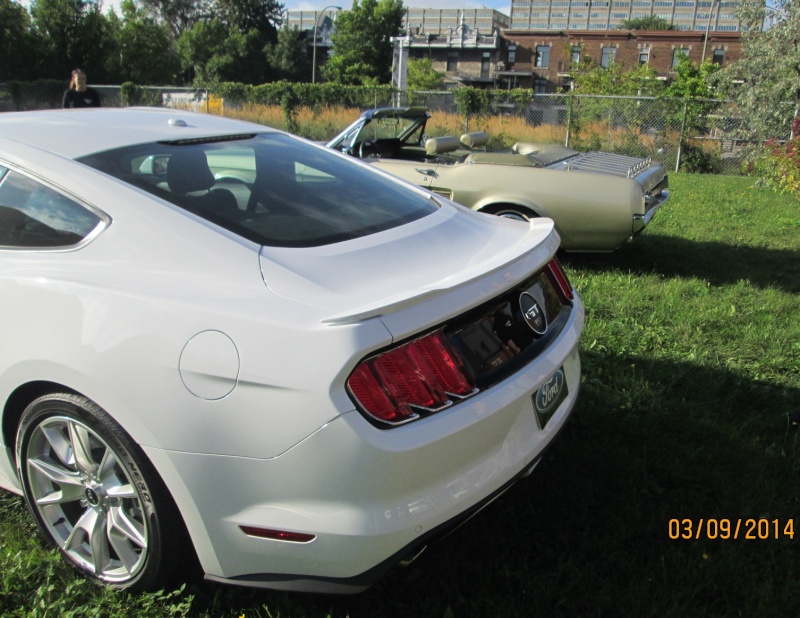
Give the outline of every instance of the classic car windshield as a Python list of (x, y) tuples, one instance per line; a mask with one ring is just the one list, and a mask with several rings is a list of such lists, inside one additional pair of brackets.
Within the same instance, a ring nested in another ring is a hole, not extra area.
[(355, 142), (360, 142), (366, 140), (375, 140), (398, 139), (403, 142), (408, 142), (410, 137), (416, 137), (416, 140), (410, 141), (419, 141), (421, 134), (420, 128), (424, 126), (426, 118), (394, 116), (392, 117), (376, 117), (366, 123), (361, 129)]
[(158, 196), (262, 245), (294, 247), (320, 246), (380, 232), (426, 216), (436, 210), (436, 204), (419, 193), (314, 146), (282, 134), (257, 134), (208, 139), (150, 143), (99, 153), (81, 158), (81, 162)]

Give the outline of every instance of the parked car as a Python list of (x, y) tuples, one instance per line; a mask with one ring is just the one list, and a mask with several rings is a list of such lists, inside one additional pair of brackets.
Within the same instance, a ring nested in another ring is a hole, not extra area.
[(548, 144), (516, 143), (510, 152), (485, 152), (488, 136), (485, 132), (467, 133), (458, 138), (453, 136), (427, 138), (426, 126), (431, 114), (425, 109), (418, 107), (390, 107), (369, 110), (328, 143), (328, 147), (362, 158), (377, 167), (478, 211), (526, 221), (540, 216), (554, 219), (564, 249), (570, 251), (612, 251), (643, 231), (658, 210), (668, 199), (668, 178), (664, 166), (650, 158), (643, 159), (602, 152), (581, 153), (563, 146)]
[(584, 308), (555, 257), (560, 241), (549, 218), (526, 225), (481, 215), (324, 147), (262, 126), (177, 110), (96, 109), (0, 114), (0, 408), (1, 418), (0, 487), (23, 494), (42, 533), (80, 573), (115, 587), (146, 591), (186, 576), (197, 563), (208, 580), (263, 587), (348, 593), (363, 590), (398, 562), (414, 556), (443, 530), (469, 517), (530, 471), (567, 421), (580, 387), (578, 344)]

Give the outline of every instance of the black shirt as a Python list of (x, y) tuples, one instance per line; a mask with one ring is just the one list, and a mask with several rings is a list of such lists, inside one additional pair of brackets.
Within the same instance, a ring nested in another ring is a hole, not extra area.
[(80, 92), (76, 90), (69, 89), (64, 92), (62, 108), (77, 108), (100, 107), (100, 96), (98, 92), (92, 88), (88, 88), (84, 91)]

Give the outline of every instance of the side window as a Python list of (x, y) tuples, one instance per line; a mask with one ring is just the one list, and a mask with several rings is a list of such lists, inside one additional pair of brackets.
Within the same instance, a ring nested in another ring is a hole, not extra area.
[(25, 248), (48, 248), (73, 246), (79, 243), (95, 230), (102, 220), (99, 216), (58, 192), (26, 176), (0, 166), (0, 247)]

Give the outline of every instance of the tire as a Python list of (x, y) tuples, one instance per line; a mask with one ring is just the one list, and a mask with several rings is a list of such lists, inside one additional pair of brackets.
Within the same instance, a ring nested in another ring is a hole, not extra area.
[(480, 212), (526, 222), (539, 217), (537, 213), (525, 207), (512, 204), (496, 204), (485, 208)]
[(30, 404), (23, 413), (17, 434), (16, 453), (18, 472), (26, 501), (41, 531), (49, 543), (57, 547), (68, 564), (87, 577), (112, 587), (137, 591), (154, 590), (168, 586), (179, 560), (184, 537), (177, 510), (159, 478), (139, 448), (106, 412), (86, 398), (72, 394), (52, 394), (41, 397)]

